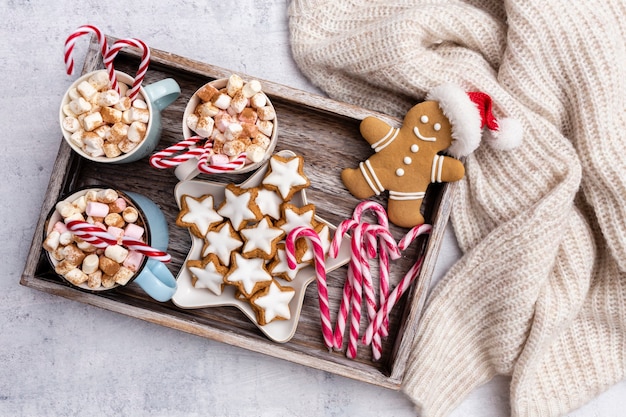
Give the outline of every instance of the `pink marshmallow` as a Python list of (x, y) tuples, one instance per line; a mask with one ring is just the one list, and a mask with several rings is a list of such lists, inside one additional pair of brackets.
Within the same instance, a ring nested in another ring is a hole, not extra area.
[(58, 232), (61, 234), (68, 231), (67, 227), (65, 224), (65, 223), (58, 221), (60, 222), (56, 222), (53, 227), (53, 230)]
[(123, 265), (132, 271), (135, 272), (139, 269), (143, 260), (144, 255), (139, 252), (135, 251), (130, 251), (128, 255), (123, 262)]
[(95, 217), (100, 217), (102, 218), (109, 214), (109, 206), (103, 203), (90, 201), (87, 204), (85, 212), (88, 216)]
[(116, 213), (121, 213), (127, 206), (126, 200), (120, 197), (115, 201), (111, 204), (111, 211), (112, 211)]
[(211, 166), (212, 165), (224, 165), (229, 163), (230, 161), (227, 155), (223, 154), (212, 154), (209, 161)]
[(135, 239), (139, 239), (143, 236), (144, 232), (144, 228), (134, 223), (128, 223), (124, 231), (125, 236), (127, 236)]
[(120, 239), (125, 235), (124, 229), (112, 226), (110, 226), (107, 228), (107, 232), (117, 239), (119, 240)]

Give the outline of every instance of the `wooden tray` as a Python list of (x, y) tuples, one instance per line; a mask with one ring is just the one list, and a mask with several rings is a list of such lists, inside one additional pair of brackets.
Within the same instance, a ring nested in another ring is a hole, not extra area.
[[(150, 298), (134, 285), (101, 295), (84, 292), (70, 287), (58, 278), (50, 268), (41, 248), (45, 218), (58, 199), (78, 188), (89, 185), (101, 185), (141, 193), (155, 201), (162, 209), (169, 223), (170, 243), (168, 251), (174, 258), (168, 267), (176, 276), (189, 250), (191, 241), (188, 231), (174, 225), (178, 211), (173, 192), (177, 181), (172, 170), (158, 170), (149, 166), (147, 159), (124, 165), (103, 165), (80, 158), (63, 140), (59, 130), (60, 146), (20, 283), (26, 286), (204, 337), (344, 376), (393, 389), (401, 387), (407, 359), (434, 268), (445, 225), (449, 216), (453, 186), (439, 185), (429, 188), (424, 204), (426, 221), (434, 225), (432, 236), (419, 238), (392, 267), (392, 287), (423, 253), (425, 258), (421, 273), (409, 294), (404, 296), (394, 310), (390, 319), (390, 336), (384, 340), (383, 357), (377, 362), (372, 361), (370, 346), (360, 346), (356, 360), (347, 359), (344, 352), (328, 352), (324, 346), (321, 334), (316, 285), (308, 286), (297, 332), (289, 342), (282, 344), (271, 342), (238, 310), (232, 307), (224, 307), (184, 310), (171, 303), (159, 303)], [(279, 137), (276, 150), (289, 149), (304, 156), (305, 171), (311, 180), (311, 186), (307, 191), (308, 200), (316, 205), (318, 215), (336, 225), (349, 217), (359, 201), (350, 195), (341, 183), (340, 173), (343, 168), (355, 166), (371, 154), (370, 146), (360, 137), (358, 126), (361, 120), (368, 115), (386, 116), (268, 81), (261, 80), (264, 90), (275, 106), (279, 119)], [(157, 150), (182, 140), (181, 126), (185, 104), (199, 87), (211, 80), (231, 76), (231, 71), (153, 49), (151, 64), (144, 82), (149, 83), (172, 76), (181, 86), (181, 96), (162, 113), (163, 125), (162, 138)], [(346, 266), (329, 274), (328, 279), (332, 316), (334, 321), (346, 273)], [(139, 62), (139, 51), (131, 50), (119, 54), (115, 62), (117, 69), (134, 74)], [(92, 39), (86, 57), (83, 73), (103, 68), (96, 40)], [(241, 183), (250, 173), (231, 176), (211, 176), (209, 180)], [(392, 233), (398, 240), (407, 230), (393, 227)]]

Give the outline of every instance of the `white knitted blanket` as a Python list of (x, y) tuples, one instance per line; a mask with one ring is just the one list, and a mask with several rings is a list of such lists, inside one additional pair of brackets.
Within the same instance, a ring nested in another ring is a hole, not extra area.
[(403, 388), (425, 417), (445, 416), (472, 390), (498, 374), (511, 375), (510, 399), (512, 416), (558, 416), (578, 407), (624, 377), (626, 361), (626, 11), (624, 0), (525, 0), (515, 1), (477, 0), (293, 0), (289, 10), (293, 55), (304, 74), (333, 98), (401, 117), (434, 86), (450, 81), (469, 91), (484, 91), (494, 98), (496, 116), (520, 119), (525, 131), (522, 147), (506, 153), (482, 146), (466, 160), (466, 174), (454, 203), (452, 221), (463, 256), (431, 293), (414, 346)]

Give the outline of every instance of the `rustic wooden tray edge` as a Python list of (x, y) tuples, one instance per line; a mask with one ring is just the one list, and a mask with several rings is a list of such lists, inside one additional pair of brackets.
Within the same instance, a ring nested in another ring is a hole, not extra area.
[[(27, 258), (26, 264), (20, 281), (22, 285), (96, 306), (158, 324), (170, 327), (203, 337), (224, 342), (229, 344), (358, 380), (393, 389), (400, 389), (412, 343), (419, 324), (419, 319), (424, 304), (441, 243), (441, 238), (451, 210), (451, 202), (454, 189), (453, 185), (443, 185), (443, 190), (433, 220), (433, 232), (427, 243), (426, 255), (420, 275), (409, 295), (408, 307), (404, 313), (403, 333), (398, 339), (394, 348), (394, 357), (390, 375), (373, 373), (356, 362), (347, 364), (314, 360), (307, 354), (286, 349), (281, 345), (270, 342), (261, 343), (257, 340), (249, 340), (234, 333), (200, 326), (189, 320), (152, 311), (148, 315), (144, 309), (124, 304), (112, 305), (109, 300), (36, 278), (35, 273), (36, 263), (40, 256), (44, 224), (46, 215), (55, 203), (63, 187), (64, 173), (71, 158), (71, 149), (62, 140), (52, 172), (49, 184)], [(359, 119), (376, 113), (310, 93), (267, 81), (263, 81), (268, 94), (299, 102), (322, 111)], [(182, 71), (191, 71), (211, 77), (220, 76), (228, 76), (232, 71), (173, 55), (167, 52), (152, 49), (153, 60), (164, 65), (171, 65), (175, 61)], [(89, 54), (85, 63), (83, 72), (88, 72), (101, 67), (96, 54)], [(97, 43), (93, 39), (90, 49), (97, 49)], [(397, 120), (381, 114), (376, 115), (397, 122)], [(128, 53), (139, 55), (139, 51)]]

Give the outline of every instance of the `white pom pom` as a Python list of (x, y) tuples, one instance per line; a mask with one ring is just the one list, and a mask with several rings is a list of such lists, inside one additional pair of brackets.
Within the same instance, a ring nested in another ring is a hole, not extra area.
[(517, 147), (521, 144), (522, 140), (523, 131), (521, 123), (517, 119), (507, 118), (503, 118), (498, 120), (499, 129), (496, 131), (492, 131), (488, 130), (483, 138), (489, 145), (495, 149), (504, 150), (511, 150)]

